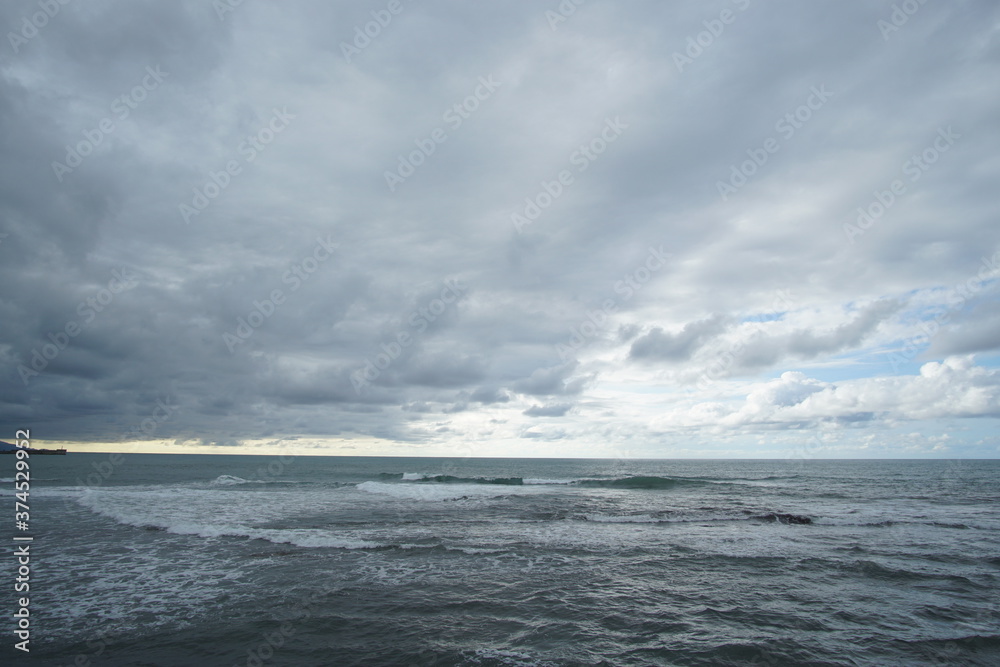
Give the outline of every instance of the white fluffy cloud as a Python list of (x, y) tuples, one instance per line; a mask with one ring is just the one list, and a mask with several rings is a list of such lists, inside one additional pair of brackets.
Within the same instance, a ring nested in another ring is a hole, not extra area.
[(777, 428), (815, 426), (825, 422), (845, 424), (872, 421), (890, 422), (979, 417), (1000, 418), (1000, 372), (975, 365), (971, 355), (923, 364), (918, 375), (863, 378), (833, 382), (823, 382), (799, 372), (784, 372), (777, 379), (749, 385), (743, 397), (728, 401), (699, 402), (670, 410), (656, 421), (660, 429), (703, 427), (729, 429)]

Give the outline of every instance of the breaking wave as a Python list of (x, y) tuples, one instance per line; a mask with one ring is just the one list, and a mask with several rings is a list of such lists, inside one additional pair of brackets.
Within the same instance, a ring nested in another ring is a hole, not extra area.
[(498, 485), (509, 486), (575, 486), (589, 488), (599, 488), (641, 490), (645, 489), (656, 490), (666, 490), (683, 487), (692, 487), (718, 483), (698, 478), (646, 476), (634, 476), (604, 479), (553, 479), (510, 477), (462, 477), (442, 474), (434, 475), (419, 473), (381, 473), (377, 479), (387, 481), (391, 480), (424, 484)]

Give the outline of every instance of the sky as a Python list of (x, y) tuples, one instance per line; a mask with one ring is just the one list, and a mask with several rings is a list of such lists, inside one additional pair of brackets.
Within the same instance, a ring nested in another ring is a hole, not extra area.
[(429, 0), (144, 2), (28, 0), (0, 4), (0, 440), (28, 427), (37, 446), (60, 443), (72, 450), (430, 456), (669, 458), (996, 458), (1000, 453), (1000, 87), (1000, 5), (989, 0), (800, 2), (781, 0), (460, 3)]

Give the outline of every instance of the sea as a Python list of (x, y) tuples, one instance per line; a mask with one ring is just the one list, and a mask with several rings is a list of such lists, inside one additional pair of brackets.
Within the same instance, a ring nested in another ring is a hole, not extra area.
[[(147, 666), (397, 665), (530, 666), (613, 665), (1000, 665), (1000, 460), (599, 460), (72, 454), (30, 459), (30, 653), (16, 650), (13, 541), (0, 574), (7, 577), (0, 665)], [(0, 504), (8, 506), (10, 536), (14, 536), (14, 457), (2, 457)]]

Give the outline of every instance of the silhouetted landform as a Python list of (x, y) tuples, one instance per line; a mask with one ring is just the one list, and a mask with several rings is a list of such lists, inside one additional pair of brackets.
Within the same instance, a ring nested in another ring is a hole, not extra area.
[[(26, 449), (30, 455), (67, 455), (67, 449), (42, 449), (32, 448), (19, 448), (22, 449)], [(13, 444), (1, 441), (0, 442), (0, 454), (14, 454), (18, 448)]]

